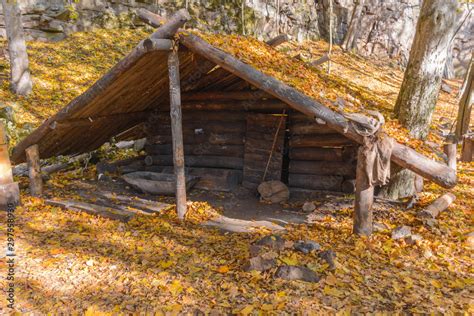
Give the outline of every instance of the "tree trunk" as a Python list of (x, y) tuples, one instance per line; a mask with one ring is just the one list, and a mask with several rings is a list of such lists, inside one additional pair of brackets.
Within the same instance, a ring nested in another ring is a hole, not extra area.
[(26, 95), (30, 93), (32, 89), (32, 83), (30, 75), (28, 58), (21, 19), (21, 13), (18, 5), (18, 1), (14, 0), (2, 0), (3, 10), (5, 23), (5, 27), (8, 41), (8, 48), (10, 59), (10, 72), (11, 88), (14, 93), (20, 95)]
[(415, 175), (411, 170), (403, 169), (395, 165), (396, 166), (392, 166), (390, 183), (387, 185), (382, 187), (378, 194), (379, 197), (381, 197), (392, 200), (395, 200), (412, 196), (416, 194), (417, 192), (415, 184)]
[(403, 81), (395, 107), (395, 112), (403, 126), (407, 128), (415, 138), (424, 139), (428, 133), (432, 115), (438, 96), (447, 55), (448, 47), (456, 26), (458, 2), (454, 0), (424, 0), (422, 5), (416, 31)]
[(442, 77), (445, 79), (454, 79), (455, 77), (453, 59), (453, 45), (451, 44), (448, 49), (448, 51)]
[(474, 74), (474, 53), (471, 57), (471, 61), (462, 86), (461, 98), (459, 104), (459, 108), (457, 117), (457, 121), (455, 134), (458, 141), (462, 140), (463, 136), (467, 133), (469, 126), (472, 107), (474, 100), (472, 96), (472, 92), (474, 88), (473, 82)]
[(364, 4), (364, 0), (356, 0), (354, 6), (349, 26), (341, 46), (345, 51), (353, 49), (355, 46), (358, 33), (359, 24), (360, 18)]
[[(408, 129), (413, 137), (420, 139), (426, 138), (428, 134), (432, 116), (438, 97), (450, 42), (455, 30), (458, 12), (458, 2), (454, 0), (423, 0), (418, 20), (416, 32), (412, 45), (409, 59), (394, 111), (402, 125)], [(402, 170), (393, 177), (388, 186), (383, 188), (381, 194), (385, 197), (393, 199), (415, 195), (414, 174), (407, 170)]]

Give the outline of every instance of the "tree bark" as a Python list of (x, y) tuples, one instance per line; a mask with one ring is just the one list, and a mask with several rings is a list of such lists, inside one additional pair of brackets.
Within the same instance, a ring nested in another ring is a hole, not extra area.
[(458, 4), (457, 0), (424, 0), (421, 9), (407, 67), (404, 76), (403, 82), (395, 106), (395, 112), (403, 126), (407, 128), (415, 138), (424, 139), (428, 133), (432, 115), (438, 96), (447, 55), (447, 50), (456, 25)]
[(372, 207), (374, 196), (374, 187), (370, 183), (369, 179), (367, 179), (367, 174), (365, 171), (373, 168), (373, 166), (369, 165), (366, 155), (364, 153), (364, 147), (360, 146), (358, 153), (357, 164), (355, 194), (354, 211), (353, 232), (358, 235), (363, 235), (368, 236), (372, 234), (373, 226), (373, 220)]
[[(401, 124), (408, 129), (412, 136), (419, 139), (425, 139), (428, 134), (432, 116), (437, 100), (440, 88), (448, 50), (456, 25), (458, 4), (457, 0), (424, 0), (422, 3), (415, 36), (412, 45), (409, 59), (400, 91), (396, 102), (394, 111)], [(384, 196), (390, 198), (400, 198), (415, 194), (414, 183), (414, 174), (407, 170), (401, 170), (384, 189)]]
[(364, 4), (364, 0), (356, 0), (354, 6), (349, 26), (343, 41), (342, 46), (343, 50), (347, 51), (354, 48), (356, 43), (358, 33), (357, 33), (359, 26), (360, 18)]
[(462, 148), (461, 161), (466, 162), (470, 162), (472, 161), (473, 151), (473, 139), (467, 136), (465, 136), (463, 142)]
[(0, 122), (0, 188), (0, 210), (5, 211), (13, 211), (16, 206), (20, 204), (20, 194), (19, 187), (17, 182), (13, 182), (13, 177), (11, 165), (8, 152), (8, 142), (6, 136), (6, 132), (3, 123)]
[(29, 174), (30, 186), (30, 194), (33, 196), (42, 196), (43, 186), (40, 164), (40, 159), (38, 145), (32, 145), (26, 149), (26, 156), (28, 164)]
[(172, 135), (173, 153), (173, 158), (176, 180), (176, 203), (178, 218), (184, 219), (187, 210), (186, 203), (186, 183), (184, 165), (184, 153), (183, 142), (182, 119), (180, 85), (179, 64), (179, 59), (177, 51), (173, 51), (169, 54), (168, 61), (170, 92), (170, 110)]
[(455, 134), (457, 141), (461, 140), (467, 132), (469, 128), (471, 112), (472, 112), (472, 106), (474, 102), (474, 98), (472, 96), (474, 88), (473, 82), (474, 74), (474, 54), (473, 52), (468, 70), (465, 77), (461, 90), (462, 90), (461, 98), (459, 103), (459, 107), (458, 111), (456, 129)]
[(26, 95), (30, 93), (32, 89), (32, 83), (29, 68), (29, 64), (22, 23), (21, 20), (21, 13), (18, 5), (18, 1), (14, 0), (2, 0), (5, 26), (8, 42), (8, 48), (10, 59), (10, 72), (11, 88), (14, 93), (20, 95)]
[(412, 171), (398, 167), (399, 166), (393, 166), (391, 172), (391, 176), (390, 181), (388, 185), (382, 187), (378, 194), (379, 197), (382, 197), (387, 199), (394, 200), (414, 196), (417, 192), (415, 182), (416, 175)]
[(455, 170), (456, 170), (456, 150), (457, 144), (455, 143), (448, 143), (443, 146), (444, 153), (447, 155), (447, 165), (451, 168)]

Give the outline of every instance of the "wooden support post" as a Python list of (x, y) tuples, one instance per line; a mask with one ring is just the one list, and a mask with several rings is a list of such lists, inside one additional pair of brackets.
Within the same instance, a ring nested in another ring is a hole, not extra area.
[(8, 151), (8, 144), (4, 127), (0, 121), (0, 210), (7, 211), (14, 211), (14, 209), (20, 202), (20, 197), (18, 183), (13, 182), (13, 176)]
[(354, 213), (353, 232), (358, 235), (363, 235), (368, 236), (372, 234), (373, 226), (372, 207), (374, 196), (374, 188), (372, 185), (368, 185), (370, 182), (365, 171), (372, 169), (373, 166), (369, 165), (369, 164), (364, 153), (364, 147), (362, 146), (358, 150), (357, 164), (356, 179), (355, 200)]
[(443, 148), (444, 152), (447, 156), (447, 165), (451, 168), (455, 170), (456, 170), (456, 149), (457, 145), (454, 141), (454, 143), (450, 143), (444, 144)]
[(42, 179), (41, 175), (40, 160), (38, 145), (36, 144), (31, 146), (26, 149), (26, 157), (28, 165), (28, 169), (30, 182), (30, 194), (33, 196), (41, 196), (43, 187)]
[(176, 204), (178, 216), (180, 219), (184, 219), (187, 210), (186, 207), (186, 186), (184, 160), (184, 149), (183, 142), (182, 121), (181, 98), (180, 87), (179, 64), (179, 59), (177, 51), (173, 50), (168, 57), (169, 80), (170, 90), (170, 110), (172, 135), (174, 168), (176, 179)]
[(461, 161), (466, 162), (470, 162), (472, 161), (473, 149), (473, 140), (471, 137), (465, 136), (463, 141), (462, 150)]

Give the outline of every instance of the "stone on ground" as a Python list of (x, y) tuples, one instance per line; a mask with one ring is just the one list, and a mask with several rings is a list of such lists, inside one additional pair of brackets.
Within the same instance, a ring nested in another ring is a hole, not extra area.
[(418, 241), (421, 241), (423, 239), (421, 235), (417, 234), (413, 234), (406, 237), (405, 238), (405, 242), (408, 244), (414, 244)]
[(275, 273), (275, 277), (287, 280), (299, 280), (307, 282), (319, 282), (320, 278), (315, 272), (310, 269), (306, 267), (300, 266), (291, 266), (285, 265), (279, 267)]
[(249, 263), (246, 270), (249, 271), (265, 271), (274, 268), (276, 265), (276, 260), (277, 254), (274, 252), (270, 252), (260, 255), (250, 258)]
[(272, 250), (279, 251), (284, 249), (286, 240), (280, 236), (278, 235), (270, 235), (264, 237), (257, 241), (254, 245), (262, 247), (266, 247)]
[(302, 207), (302, 210), (307, 213), (310, 212), (314, 211), (316, 209), (316, 205), (312, 202), (305, 202)]
[(329, 266), (329, 270), (335, 270), (336, 268), (335, 260), (336, 258), (336, 253), (331, 249), (323, 251), (319, 254), (319, 256), (320, 258), (327, 262)]
[(295, 250), (303, 252), (305, 254), (307, 254), (313, 251), (316, 251), (321, 249), (321, 248), (320, 244), (316, 242), (311, 240), (307, 240), (303, 241), (304, 240), (300, 240), (295, 243), (294, 244), (294, 248)]
[(264, 182), (259, 185), (257, 189), (263, 201), (273, 203), (279, 203), (287, 201), (289, 198), (290, 193), (288, 188), (283, 182), (274, 180), (276, 181), (270, 181)]
[(392, 232), (391, 237), (396, 240), (405, 238), (411, 235), (411, 228), (407, 226), (403, 225), (404, 226), (399, 226), (395, 228)]

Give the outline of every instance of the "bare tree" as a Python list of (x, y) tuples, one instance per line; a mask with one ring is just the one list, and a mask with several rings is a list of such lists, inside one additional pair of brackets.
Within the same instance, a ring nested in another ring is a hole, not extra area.
[(30, 75), (28, 58), (24, 36), (24, 32), (21, 20), (21, 14), (18, 1), (16, 0), (2, 0), (3, 10), (5, 23), (5, 27), (8, 41), (8, 48), (10, 59), (11, 88), (13, 92), (19, 95), (26, 95), (30, 93), (32, 89), (32, 83)]

